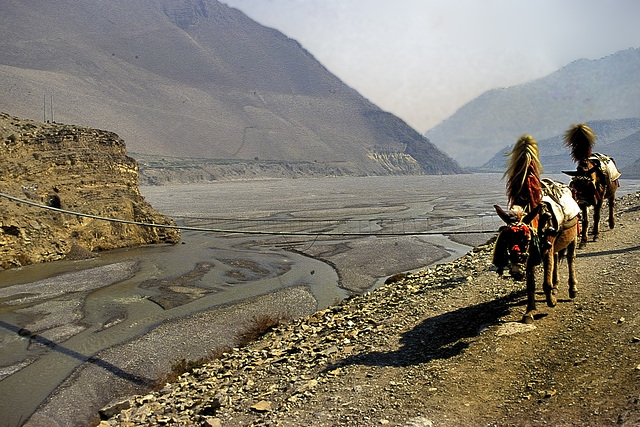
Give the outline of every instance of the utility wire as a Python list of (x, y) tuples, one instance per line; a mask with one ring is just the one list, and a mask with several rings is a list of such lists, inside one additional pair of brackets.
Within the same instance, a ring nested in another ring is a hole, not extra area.
[[(107, 221), (141, 226), (183, 230), (187, 231), (208, 232), (232, 234), (268, 235), (291, 236), (326, 236), (349, 237), (384, 236), (434, 235), (485, 234), (496, 233), (496, 230), (451, 230), (408, 232), (399, 233), (394, 232), (325, 232), (282, 231), (240, 230), (236, 230), (178, 225), (150, 223), (105, 217), (68, 210), (45, 205), (13, 196), (0, 192), (0, 196), (18, 203), (22, 203), (39, 208), (71, 215)], [(242, 220), (234, 220), (238, 222)]]

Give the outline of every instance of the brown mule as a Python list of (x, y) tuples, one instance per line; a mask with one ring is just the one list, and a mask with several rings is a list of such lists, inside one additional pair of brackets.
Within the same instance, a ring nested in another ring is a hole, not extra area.
[[(501, 276), (507, 266), (511, 276), (517, 280), (526, 279), (527, 293), (527, 307), (522, 321), (526, 323), (533, 323), (536, 309), (535, 292), (536, 284), (535, 272), (536, 266), (542, 263), (544, 269), (543, 288), (548, 306), (553, 307), (557, 304), (558, 262), (561, 255), (566, 255), (569, 269), (569, 298), (576, 298), (578, 281), (576, 276), (574, 263), (576, 254), (578, 231), (578, 214), (560, 221), (556, 219), (547, 203), (542, 200), (547, 187), (542, 184), (538, 171), (542, 169), (539, 162), (537, 143), (532, 137), (525, 135), (518, 140), (510, 154), (510, 160), (507, 172), (507, 195), (512, 208), (507, 212), (497, 205), (493, 205), (499, 216), (506, 224), (500, 230), (494, 249), (493, 262)], [(573, 206), (571, 210), (577, 212), (577, 206)]]
[(581, 209), (582, 228), (581, 233), (580, 247), (584, 247), (588, 241), (589, 213), (589, 208), (593, 206), (593, 242), (599, 238), (599, 224), (604, 200), (608, 200), (608, 224), (611, 229), (615, 227), (615, 205), (616, 191), (619, 186), (620, 173), (611, 157), (598, 153), (591, 153), (592, 148), (595, 144), (596, 136), (585, 123), (572, 126), (565, 134), (565, 145), (571, 149), (571, 156), (577, 163), (577, 171), (562, 171), (567, 175), (572, 176), (571, 187), (574, 193), (574, 197)]
[(522, 210), (517, 208), (506, 212), (500, 207), (495, 205), (496, 212), (507, 225), (501, 228), (494, 252), (494, 263), (498, 268), (499, 275), (508, 265), (510, 274), (516, 280), (526, 279), (527, 293), (528, 298), (526, 311), (523, 317), (524, 323), (533, 323), (536, 309), (535, 293), (536, 285), (535, 269), (538, 264), (543, 263), (543, 287), (548, 307), (554, 307), (557, 303), (557, 298), (559, 277), (558, 263), (562, 255), (566, 256), (569, 274), (568, 282), (569, 286), (569, 297), (573, 299), (577, 296), (577, 287), (578, 283), (575, 271), (575, 261), (578, 237), (578, 218), (568, 222), (558, 234), (554, 235), (547, 234), (541, 244), (537, 230), (538, 226), (537, 222), (541, 205), (534, 212), (524, 215)]

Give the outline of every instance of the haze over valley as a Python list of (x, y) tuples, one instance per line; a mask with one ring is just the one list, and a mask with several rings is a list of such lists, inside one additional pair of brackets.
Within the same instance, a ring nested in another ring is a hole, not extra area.
[[(521, 134), (531, 134), (539, 141), (552, 140), (541, 145), (541, 157), (561, 156), (549, 160), (551, 169), (558, 172), (559, 166), (573, 168), (568, 152), (563, 146), (561, 135), (573, 124), (587, 122), (596, 124), (594, 130), (599, 139), (594, 149), (611, 155), (626, 165), (640, 157), (640, 137), (636, 132), (640, 131), (640, 105), (637, 101), (640, 95), (640, 49), (636, 48), (614, 53), (599, 60), (578, 60), (550, 75), (522, 85), (489, 91), (465, 105), (450, 117), (426, 133), (427, 137), (464, 166), (480, 167), (492, 160), (485, 170), (504, 170), (504, 157), (505, 147), (511, 147)], [(618, 148), (604, 148), (604, 144), (617, 144)], [(500, 161), (491, 158), (499, 152)]]
[(351, 0), (347, 2), (328, 2), (324, 0), (271, 0), (267, 3), (248, 0), (223, 0), (262, 24), (279, 30), (298, 41), (335, 74), (381, 108), (395, 114), (464, 166), (482, 167), (495, 153), (527, 132), (541, 140), (558, 136), (573, 123), (637, 118), (637, 51), (640, 34), (637, 18), (640, 14), (640, 3), (633, 0), (582, 0), (496, 1), (458, 0), (454, 2), (434, 0), (404, 0), (395, 4), (379, 0)]

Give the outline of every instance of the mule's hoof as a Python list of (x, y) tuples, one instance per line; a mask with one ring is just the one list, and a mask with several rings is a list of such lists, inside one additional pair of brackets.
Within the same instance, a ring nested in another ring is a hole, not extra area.
[(578, 291), (576, 290), (571, 290), (570, 288), (569, 293), (569, 297), (572, 299), (576, 298), (578, 293)]
[(586, 241), (581, 241), (579, 244), (578, 248), (580, 249), (584, 249), (586, 247), (587, 243)]
[(552, 288), (548, 288), (544, 290), (545, 294), (547, 306), (551, 307), (555, 307), (557, 303), (557, 288), (553, 287)]
[(610, 223), (609, 226), (610, 229), (614, 229), (615, 228), (615, 224), (614, 223)]
[(529, 313), (526, 313), (523, 317), (522, 319), (523, 323), (528, 324), (532, 324), (534, 323), (534, 319), (533, 314)]

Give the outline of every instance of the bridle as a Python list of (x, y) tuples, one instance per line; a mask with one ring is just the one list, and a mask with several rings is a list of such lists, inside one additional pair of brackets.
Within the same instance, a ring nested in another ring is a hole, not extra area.
[(599, 193), (596, 184), (591, 176), (573, 176), (570, 186), (574, 195), (574, 198), (577, 202), (589, 205), (594, 205), (598, 199)]
[(537, 227), (541, 224), (534, 219), (540, 215), (541, 204), (539, 204), (527, 213), (520, 206), (515, 206), (507, 213), (497, 205), (493, 205), (497, 213), (506, 224), (499, 228), (499, 232), (494, 247), (492, 263), (497, 267), (497, 272), (500, 277), (505, 268), (509, 268), (511, 274), (516, 280), (520, 280), (517, 276), (525, 276), (525, 273), (530, 265), (537, 265), (541, 262), (540, 246)]
[(513, 233), (520, 233), (524, 234), (526, 241), (524, 250), (521, 249), (517, 243), (507, 248), (508, 253), (515, 252), (521, 254), (521, 256), (527, 256), (528, 258), (532, 234), (532, 230), (530, 226), (526, 224), (520, 222), (513, 225), (508, 226), (504, 226), (504, 229), (508, 229)]

